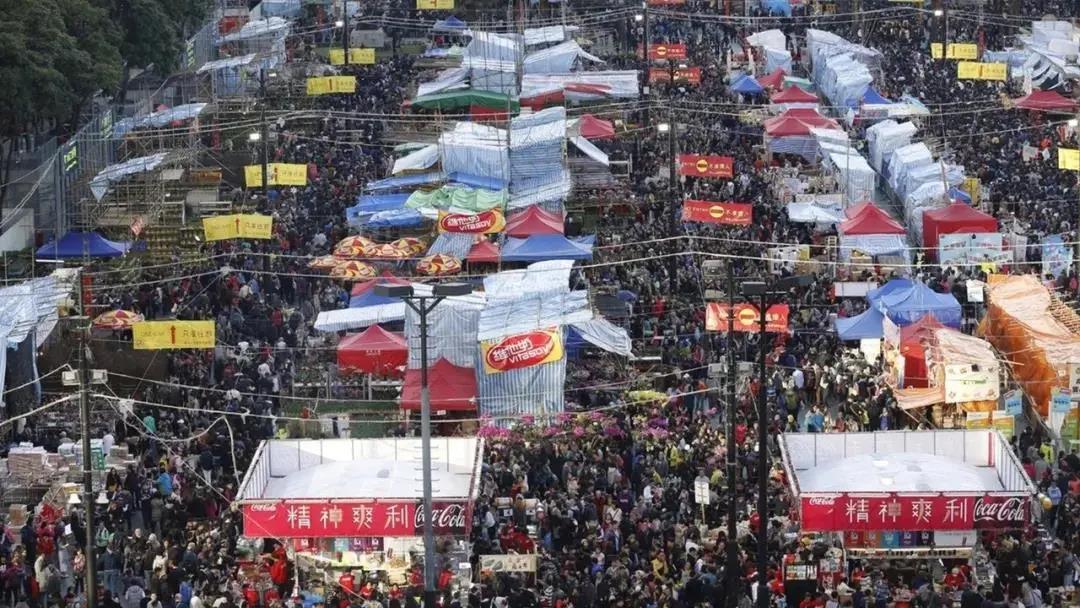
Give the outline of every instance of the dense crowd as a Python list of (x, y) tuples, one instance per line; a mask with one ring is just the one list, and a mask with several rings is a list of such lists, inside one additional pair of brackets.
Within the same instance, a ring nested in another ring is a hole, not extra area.
[[(500, 574), (465, 589), (469, 605), (577, 608), (720, 606), (735, 592), (746, 607), (762, 583), (780, 592), (777, 572), (784, 554), (824, 555), (834, 548), (797, 534), (781, 469), (770, 470), (769, 513), (757, 514), (758, 432), (881, 430), (918, 427), (926, 421), (898, 408), (877, 362), (845, 347), (830, 330), (830, 315), (852, 316), (861, 305), (831, 296), (831, 273), (817, 272), (812, 285), (789, 292), (792, 332), (768, 338), (770, 428), (756, 428), (759, 379), (742, 378), (729, 411), (723, 381), (708, 378), (707, 369), (733, 349), (739, 361), (755, 361), (762, 337), (704, 332), (704, 288), (724, 286), (703, 272), (703, 261), (721, 260), (739, 280), (772, 275), (762, 252), (768, 244), (823, 245), (807, 224), (792, 224), (769, 188), (759, 126), (742, 121), (716, 50), (729, 48), (749, 32), (744, 24), (718, 21), (715, 10), (703, 3), (687, 5), (708, 19), (652, 18), (651, 42), (686, 42), (694, 64), (705, 68), (701, 86), (659, 86), (663, 104), (597, 112), (644, 127), (600, 146), (615, 159), (632, 160), (633, 174), (614, 186), (576, 193), (567, 207), (596, 217), (597, 263), (580, 274), (590, 288), (633, 293), (634, 303), (626, 324), (636, 352), (657, 352), (664, 371), (646, 380), (632, 367), (604, 356), (572, 362), (567, 376), (568, 413), (543, 431), (524, 419), (512, 429), (490, 428), (472, 538), (474, 568), (478, 554), (537, 551), (542, 558), (535, 576)], [(276, 239), (215, 245), (181, 277), (170, 267), (146, 269), (136, 284), (123, 284), (110, 269), (96, 274), (95, 305), (139, 311), (148, 318), (215, 319), (219, 346), (214, 351), (169, 355), (164, 377), (139, 379), (131, 412), (112, 399), (101, 402), (115, 423), (104, 438), (108, 445), (127, 445), (135, 464), (108, 474), (104, 504), (85, 505), (60, 518), (43, 513), (0, 543), (0, 587), (12, 606), (85, 606), (80, 576), (86, 567), (84, 508), (96, 509), (95, 559), (105, 608), (253, 608), (291, 602), (298, 565), (277, 542), (245, 543), (232, 498), (259, 442), (276, 434), (305, 432), (304, 423), (283, 409), (281, 398), (307, 369), (326, 367), (337, 337), (312, 330), (318, 312), (348, 306), (348, 288), (308, 269), (307, 262), (353, 232), (344, 215), (366, 182), (386, 176), (392, 157), (385, 135), (416, 82), (432, 76), (398, 53), (374, 65), (344, 68), (358, 77), (358, 93), (319, 101), (326, 117), (316, 124), (275, 123), (271, 160), (309, 165), (309, 185), (261, 194), (237, 190), (225, 193), (239, 206), (274, 215)], [(882, 94), (913, 94), (932, 110), (920, 129), (941, 142), (945, 156), (979, 177), (995, 216), (1016, 220), (1033, 238), (1075, 231), (1076, 177), (1058, 171), (1052, 159), (1020, 160), (1025, 144), (1044, 151), (1076, 139), (1042, 116), (1001, 107), (1001, 96), (1017, 97), (1010, 85), (955, 80), (947, 63), (931, 61), (925, 49), (935, 26), (902, 10), (865, 21), (838, 18), (776, 19), (755, 8), (752, 32), (778, 26), (791, 38), (817, 26), (883, 51)], [(1074, 585), (1080, 540), (1080, 457), (1044, 451), (1038, 431), (1027, 428), (1014, 441), (1025, 466), (1054, 507), (1029, 530), (980, 539), (997, 572), (993, 581), (958, 567), (932, 586), (929, 571), (901, 577), (888, 563), (856, 563), (830, 594), (813, 595), (805, 606), (943, 606), (954, 596), (962, 607), (1068, 605), (1061, 590)], [(667, 180), (668, 142), (649, 127), (660, 121), (675, 123), (680, 151), (735, 156), (735, 180)], [(416, 579), (400, 588), (371, 572), (355, 589), (334, 588), (321, 602), (343, 606), (416, 606)], [(677, 199), (746, 201), (754, 206), (754, 224), (744, 228), (694, 226), (677, 221)], [(1014, 32), (1008, 21), (955, 19), (949, 36), (1000, 50)], [(920, 268), (933, 288), (947, 291), (978, 270)], [(238, 574), (247, 560), (270, 573), (271, 589), (244, 586)], [(701, 512), (692, 501), (694, 478), (708, 476), (713, 501)], [(1068, 13), (1068, 3), (1023, 2), (1023, 14)], [(728, 495), (737, 497), (738, 538), (728, 538), (725, 527)], [(768, 546), (769, 572), (757, 573), (754, 557), (760, 542)], [(401, 7), (372, 5), (363, 11), (405, 18)], [(611, 67), (634, 67), (638, 60), (626, 54), (607, 58)], [(728, 441), (734, 442), (736, 478), (727, 476)], [(502, 496), (513, 501), (509, 518), (494, 507)], [(798, 165), (796, 158), (777, 158), (771, 168)], [(443, 606), (462, 601), (446, 589)], [(385, 433), (412, 433), (394, 422)], [(393, 31), (394, 50), (406, 31)]]

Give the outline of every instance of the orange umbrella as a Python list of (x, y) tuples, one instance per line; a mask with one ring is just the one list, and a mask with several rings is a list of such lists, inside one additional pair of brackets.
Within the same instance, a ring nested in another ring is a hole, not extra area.
[(372, 245), (376, 245), (374, 241), (366, 237), (359, 235), (353, 235), (343, 239), (334, 246), (334, 255), (344, 256), (357, 255), (365, 248)]
[(329, 275), (332, 278), (347, 280), (362, 280), (374, 278), (377, 274), (376, 269), (372, 266), (363, 262), (355, 261), (347, 261), (332, 268)]
[(410, 257), (411, 253), (409, 251), (396, 247), (391, 244), (374, 244), (374, 245), (364, 248), (363, 253), (364, 257), (374, 258), (399, 259)]
[(452, 256), (441, 254), (436, 254), (421, 259), (416, 268), (417, 272), (428, 275), (435, 276), (454, 274), (462, 270), (462, 266), (461, 261)]
[(131, 311), (123, 310), (113, 310), (103, 313), (94, 319), (92, 323), (93, 327), (98, 329), (121, 330), (129, 329), (136, 323), (144, 320), (143, 315)]
[(427, 244), (421, 239), (413, 237), (404, 237), (391, 242), (390, 245), (402, 250), (407, 251), (412, 255), (419, 254), (427, 249)]
[(325, 270), (333, 268), (342, 262), (342, 260), (331, 255), (323, 256), (312, 259), (308, 264), (308, 268), (319, 270)]

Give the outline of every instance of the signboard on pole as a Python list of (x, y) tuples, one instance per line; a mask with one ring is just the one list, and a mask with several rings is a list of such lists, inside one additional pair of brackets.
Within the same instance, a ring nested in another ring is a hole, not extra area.
[(699, 505), (708, 506), (711, 500), (709, 479), (703, 475), (695, 478), (694, 485), (695, 502)]
[(1004, 405), (1006, 414), (1013, 416), (1021, 415), (1023, 408), (1023, 394), (1019, 389), (1015, 389), (1008, 392), (1004, 395)]
[[(755, 305), (747, 303), (735, 305), (734, 312), (734, 329), (738, 332), (757, 333), (760, 329), (760, 319), (758, 309)], [(707, 303), (706, 312), (706, 331), (727, 332), (729, 308), (726, 304), (716, 303)], [(766, 331), (772, 333), (785, 333), (788, 329), (789, 308), (787, 304), (774, 304), (767, 309), (766, 316)]]
[[(267, 185), (272, 186), (292, 185), (301, 186), (307, 185), (307, 165), (303, 164), (275, 163), (268, 163), (267, 168)], [(248, 188), (262, 185), (262, 164), (245, 166), (245, 183)]]
[(753, 209), (752, 205), (744, 203), (703, 201), (699, 200), (686, 200), (683, 205), (682, 221), (722, 224), (742, 226), (746, 226), (752, 224)]
[[(349, 51), (349, 63), (355, 65), (373, 65), (375, 62), (375, 48), (351, 48)], [(329, 49), (328, 56), (331, 65), (345, 65), (345, 53), (344, 49)]]

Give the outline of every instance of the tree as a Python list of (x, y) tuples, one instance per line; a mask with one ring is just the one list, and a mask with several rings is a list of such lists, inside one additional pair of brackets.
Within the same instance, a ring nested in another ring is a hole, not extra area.
[(71, 119), (74, 126), (78, 121), (82, 106), (99, 91), (114, 92), (119, 87), (122, 68), (122, 60), (119, 49), (120, 39), (119, 31), (112, 22), (106, 9), (87, 0), (56, 0), (68, 32), (78, 43), (66, 54), (61, 69), (66, 76), (76, 100), (71, 112)]

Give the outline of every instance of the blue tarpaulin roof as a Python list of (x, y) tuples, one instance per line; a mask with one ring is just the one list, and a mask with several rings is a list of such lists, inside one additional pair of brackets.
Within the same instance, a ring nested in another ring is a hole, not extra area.
[(874, 88), (870, 87), (863, 96), (862, 103), (867, 104), (889, 104), (894, 103), (880, 95)]
[(951, 199), (961, 201), (967, 204), (972, 204), (972, 199), (969, 193), (966, 192), (957, 187), (951, 187), (949, 190), (949, 195)]
[(59, 240), (48, 243), (39, 249), (36, 253), (36, 257), (44, 259), (60, 259), (81, 258), (85, 255), (92, 257), (118, 257), (123, 255), (131, 249), (131, 242), (116, 242), (106, 239), (98, 233), (90, 232), (70, 232)]
[(914, 284), (910, 279), (895, 279), (890, 281), (883, 286), (875, 289), (870, 290), (867, 294), (867, 299), (872, 305), (876, 306), (881, 297), (888, 295), (895, 292), (910, 289)]
[(370, 306), (399, 303), (403, 300), (399, 298), (376, 295), (373, 288), (368, 290), (359, 295), (350, 297), (349, 308), (360, 308)]
[(548, 235), (536, 235), (525, 238), (509, 238), (503, 246), (501, 259), (506, 262), (531, 262), (560, 259), (567, 260), (588, 260), (592, 258), (592, 245), (595, 239), (594, 235), (569, 239), (562, 235), (552, 234)]
[(790, 17), (792, 14), (792, 9), (791, 0), (762, 0), (761, 3), (762, 8), (772, 15), (781, 15)]
[(365, 190), (371, 191), (386, 190), (392, 190), (441, 182), (445, 177), (440, 173), (427, 173), (425, 174), (407, 175), (403, 176), (386, 178), (381, 180), (370, 182), (366, 185)]
[(934, 291), (922, 283), (916, 283), (906, 290), (897, 290), (883, 296), (878, 300), (877, 307), (883, 310), (888, 317), (899, 326), (903, 327), (914, 323), (927, 314), (932, 313), (944, 325), (955, 328), (959, 328), (961, 324), (961, 308), (959, 302), (950, 294), (941, 294)]
[(396, 210), (383, 211), (373, 214), (368, 220), (365, 225), (371, 228), (390, 228), (413, 227), (419, 226), (423, 223), (425, 219), (420, 212), (414, 209), (398, 209)]
[(346, 209), (346, 218), (351, 222), (363, 215), (368, 215), (383, 211), (402, 209), (409, 196), (409, 193), (395, 193), (393, 194), (371, 195), (362, 195), (358, 197), (357, 204), (352, 207)]
[(748, 75), (743, 75), (730, 86), (731, 91), (738, 93), (751, 94), (761, 94), (765, 89), (753, 78)]
[(448, 31), (463, 30), (467, 28), (467, 24), (455, 16), (451, 16), (445, 19), (436, 21), (436, 22), (433, 28), (434, 31)]
[(506, 185), (505, 181), (496, 178), (479, 176), (461, 172), (452, 172), (447, 175), (447, 181), (472, 187), (498, 191), (504, 189)]
[(848, 318), (838, 318), (835, 323), (838, 336), (842, 340), (875, 339), (883, 338), (883, 325), (884, 317), (881, 312), (874, 308), (871, 308), (856, 316)]

